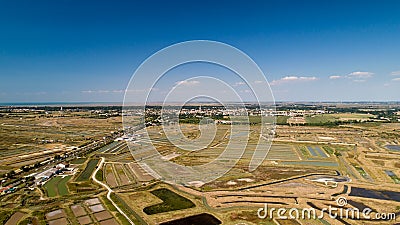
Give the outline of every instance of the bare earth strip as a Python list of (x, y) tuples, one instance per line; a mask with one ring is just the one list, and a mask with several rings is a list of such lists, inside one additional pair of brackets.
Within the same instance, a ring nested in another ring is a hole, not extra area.
[(120, 186), (121, 184), (121, 182), (119, 174), (118, 174), (114, 163), (112, 163), (111, 165), (110, 163), (112, 170), (112, 172), (116, 180), (117, 184), (117, 186)]
[(63, 217), (67, 216), (66, 215), (64, 211), (65, 210), (59, 209), (57, 210), (55, 210), (50, 212), (46, 214), (46, 219), (48, 220), (52, 220), (57, 219)]
[(79, 224), (83, 225), (90, 224), (92, 221), (89, 216), (85, 216), (77, 218), (79, 223)]
[[(97, 167), (97, 168), (92, 175), (92, 177), (93, 181), (99, 184), (105, 188), (106, 188), (108, 192), (107, 194), (107, 198), (118, 211), (119, 213), (123, 215), (130, 224), (134, 224), (132, 220), (126, 215), (112, 199), (111, 196), (111, 194), (113, 191), (110, 187), (96, 179), (96, 177), (95, 175), (103, 165), (105, 160), (104, 156), (103, 158), (102, 156), (99, 167)], [(113, 217), (111, 220), (110, 218), (111, 223), (114, 222), (118, 225), (118, 221), (117, 223)], [(100, 224), (106, 224), (102, 222), (101, 222)], [(104, 222), (106, 222), (105, 220)]]
[(136, 179), (134, 174), (132, 170), (129, 166), (129, 164), (123, 164), (124, 168), (125, 171), (129, 179), (132, 183), (136, 183)]
[(49, 221), (48, 224), (51, 225), (69, 224), (67, 219), (63, 217), (64, 218), (56, 219), (58, 220)]
[(112, 169), (112, 165), (110, 164), (106, 164), (106, 179), (107, 183), (111, 186), (109, 187), (116, 187), (118, 185)]
[(18, 223), (26, 214), (21, 212), (17, 212), (15, 213), (11, 216), (11, 218), (4, 224), (7, 225), (17, 225)]
[(100, 222), (100, 225), (119, 225), (117, 221), (113, 218), (111, 219)]
[(112, 215), (107, 211), (104, 211), (96, 213), (94, 215), (97, 220), (100, 221), (112, 218)]
[(87, 214), (83, 207), (80, 205), (74, 205), (72, 206), (71, 207), (71, 208), (73, 212), (76, 217), (82, 216)]
[(149, 181), (154, 179), (151, 175), (146, 172), (143, 168), (136, 163), (130, 163), (129, 165), (135, 175), (138, 179), (140, 181), (144, 182)]
[(121, 164), (116, 164), (115, 167), (117, 173), (120, 178), (121, 185), (126, 185), (132, 183), (129, 180), (129, 179), (126, 174)]

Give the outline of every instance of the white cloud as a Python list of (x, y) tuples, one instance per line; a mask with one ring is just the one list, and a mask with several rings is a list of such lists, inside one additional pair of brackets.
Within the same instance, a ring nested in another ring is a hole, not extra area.
[(360, 83), (367, 81), (366, 80), (360, 79), (356, 79), (352, 81)]
[(176, 86), (177, 85), (192, 86), (200, 84), (200, 82), (196, 80), (182, 80), (184, 81), (180, 81), (176, 82)]
[(338, 75), (337, 75), (333, 75), (328, 78), (330, 79), (339, 79), (343, 77)]
[(392, 76), (400, 76), (400, 70), (398, 71), (394, 71), (390, 73)]
[(293, 82), (304, 81), (313, 81), (318, 80), (318, 78), (313, 76), (314, 77), (308, 77), (300, 76), (302, 77), (294, 76), (287, 76), (278, 80), (274, 80), (269, 84), (272, 85), (277, 85), (285, 83)]
[(281, 79), (284, 80), (289, 80), (287, 81), (296, 80), (317, 80), (317, 78), (315, 77), (302, 77), (292, 76), (288, 76)]
[(357, 71), (355, 72), (353, 72), (348, 75), (351, 78), (368, 78), (373, 77), (371, 76), (375, 74), (371, 72)]
[(259, 84), (264, 83), (264, 81), (258, 80), (254, 81), (255, 84)]
[(391, 80), (393, 81), (400, 81), (400, 78), (395, 78), (393, 79)]
[(94, 93), (97, 91), (89, 90), (84, 90), (80, 92), (82, 93), (86, 93), (89, 94)]

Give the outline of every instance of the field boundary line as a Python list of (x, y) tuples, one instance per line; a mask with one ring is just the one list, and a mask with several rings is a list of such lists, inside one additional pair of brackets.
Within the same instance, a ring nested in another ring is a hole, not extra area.
[(104, 187), (108, 190), (107, 197), (107, 198), (113, 205), (118, 211), (120, 213), (131, 223), (129, 224), (135, 225), (131, 219), (127, 216), (123, 210), (119, 208), (117, 204), (111, 199), (111, 194), (113, 191), (107, 184), (103, 183), (100, 181), (96, 179), (95, 175), (102, 166), (105, 160), (104, 156), (103, 158), (102, 156), (101, 159), (100, 163), (92, 175), (92, 179), (97, 183)]

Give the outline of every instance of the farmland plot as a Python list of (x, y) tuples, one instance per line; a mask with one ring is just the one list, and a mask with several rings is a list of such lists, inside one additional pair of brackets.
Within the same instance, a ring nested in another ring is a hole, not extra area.
[(97, 165), (99, 161), (99, 159), (91, 159), (87, 164), (85, 169), (80, 174), (76, 180), (77, 181), (88, 181), (90, 178)]

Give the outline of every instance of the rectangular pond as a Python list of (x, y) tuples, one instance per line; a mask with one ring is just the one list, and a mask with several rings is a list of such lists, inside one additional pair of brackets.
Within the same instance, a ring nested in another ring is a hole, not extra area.
[(390, 170), (384, 170), (387, 175), (392, 179), (394, 183), (399, 184), (400, 184), (400, 180), (394, 172)]
[(298, 165), (315, 166), (334, 167), (336, 167), (339, 165), (336, 162), (326, 161), (284, 161), (286, 162), (281, 162), (285, 165)]
[(312, 147), (308, 146), (307, 147), (308, 151), (310, 152), (312, 156), (319, 156), (317, 154)]
[(318, 146), (316, 147), (315, 148), (319, 154), (321, 156), (325, 158), (327, 158), (328, 157), (324, 151), (325, 150), (323, 150), (319, 147)]
[(361, 188), (356, 187), (352, 187), (349, 196), (353, 196), (360, 197), (375, 199), (386, 200), (390, 200), (398, 202), (400, 202), (400, 192), (389, 191), (383, 190), (376, 190)]
[(385, 147), (390, 150), (393, 151), (400, 151), (400, 145), (386, 145)]

